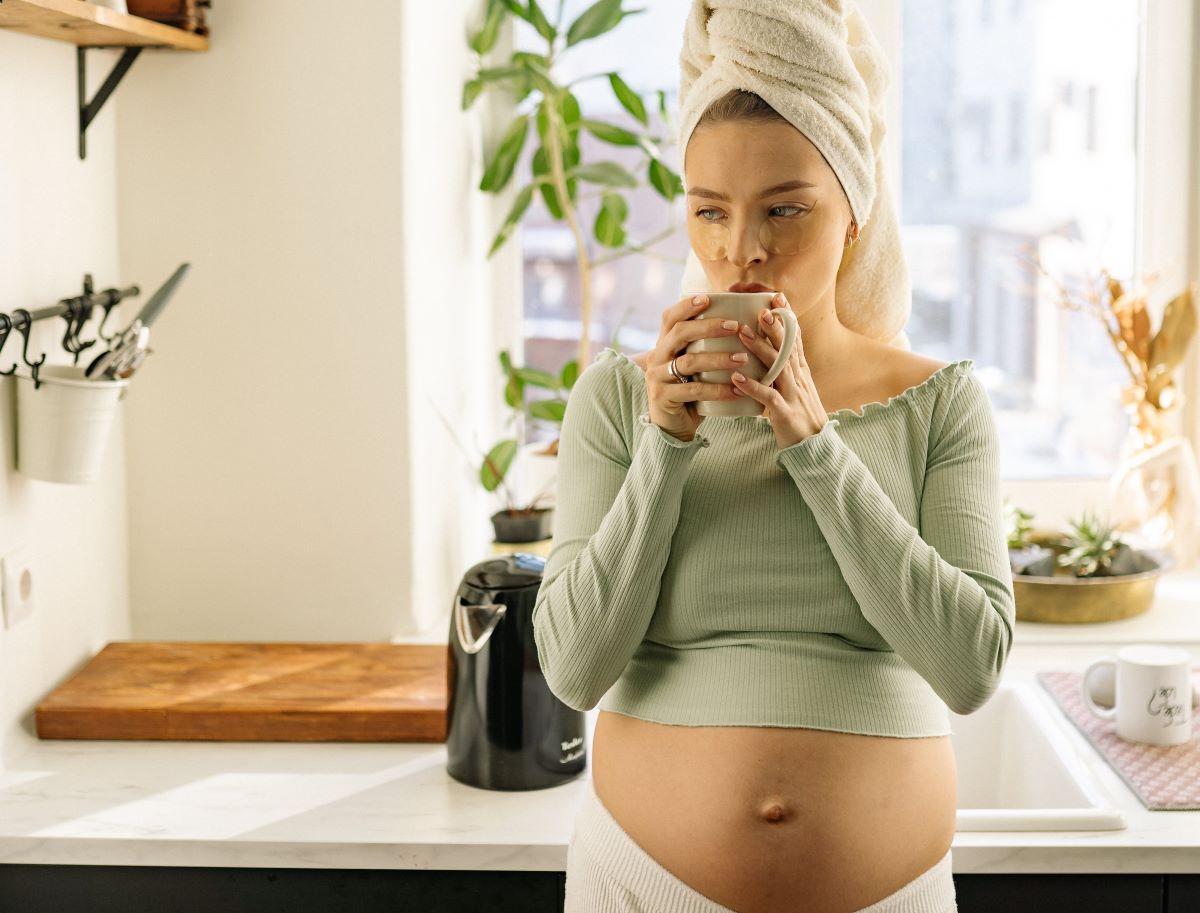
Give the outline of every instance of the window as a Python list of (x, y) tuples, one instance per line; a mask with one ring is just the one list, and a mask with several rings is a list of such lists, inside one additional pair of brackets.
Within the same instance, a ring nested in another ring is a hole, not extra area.
[(1009, 156), (1010, 162), (1019, 162), (1023, 153), (1023, 136), (1028, 127), (1026, 120), (1024, 98), (1020, 96), (1013, 96), (1010, 100), (1009, 117)]
[[(1127, 421), (1118, 397), (1125, 370), (1096, 318), (1061, 308), (1044, 278), (1025, 266), (1028, 249), (1071, 281), (1079, 281), (1071, 254), (1084, 250), (1123, 279), (1133, 270), (1135, 155), (1129, 142), (1103, 143), (1102, 137), (1127, 138), (1136, 130), (1132, 88), (1137, 78), (1138, 26), (1136, 5), (1123, 0), (1059, 0), (1031, 5), (1004, 30), (953, 33), (945, 26), (950, 0), (903, 2), (902, 138), (904, 167), (901, 221), (914, 284), (914, 321), (921, 327), (948, 323), (938, 336), (911, 334), (913, 348), (943, 358), (972, 357), (991, 394), (1002, 434), (1004, 475), (1019, 478), (1105, 475), (1114, 468)], [(1008, 155), (991, 156), (991, 100), (1008, 108)], [(1127, 103), (1106, 109), (1101, 130), (1094, 99), (1101, 84)], [(1044, 138), (1034, 155), (1020, 139), (1037, 128)], [(948, 110), (961, 116), (945, 130), (937, 116)], [(929, 309), (937, 316), (927, 321), (917, 316)]]
[(1098, 127), (1097, 118), (1098, 113), (1097, 106), (1098, 87), (1090, 84), (1087, 88), (1086, 103), (1086, 136), (1085, 147), (1087, 152), (1094, 153), (1098, 151), (1097, 142), (1097, 131)]
[[(902, 48), (893, 58), (893, 90), (900, 94), (901, 123), (890, 129), (901, 145), (902, 174), (891, 179), (898, 190), (902, 235), (913, 283), (913, 311), (907, 330), (914, 350), (945, 360), (971, 357), (991, 396), (1001, 433), (1003, 474), (1009, 479), (1103, 478), (1113, 471), (1128, 421), (1119, 404), (1126, 371), (1096, 318), (1064, 309), (1023, 257), (1029, 248), (1070, 284), (1082, 281), (1081, 267), (1103, 265), (1124, 281), (1138, 266), (1134, 220), (1139, 176), (1135, 142), (1141, 32), (1140, 5), (1123, 0), (1047, 0), (1034, 4), (1006, 3), (1011, 15), (984, 31), (962, 17), (956, 0), (873, 0), (866, 12), (898, 8)], [(615, 340), (624, 351), (642, 351), (655, 344), (661, 310), (677, 298), (687, 246), (682, 199), (675, 214), (652, 189), (630, 194), (630, 241), (648, 240), (674, 219), (679, 231), (646, 254), (600, 264), (593, 273), (593, 352)], [(579, 292), (573, 237), (566, 225), (554, 221), (536, 199), (523, 221), (526, 361), (553, 371), (576, 352)], [(690, 0), (656, 0), (609, 35), (563, 55), (559, 79), (615, 70), (644, 94), (662, 88), (674, 114), (680, 36)], [(586, 115), (633, 126), (603, 78), (581, 81), (574, 88)], [(631, 166), (644, 159), (582, 135), (583, 160), (611, 159)], [(545, 47), (531, 28), (517, 22), (514, 45), (526, 49)], [(564, 22), (590, 5), (585, 0), (567, 0)], [(584, 199), (581, 221), (589, 226), (596, 212), (594, 199)], [(648, 102), (652, 130), (674, 142)], [(588, 236), (595, 257), (609, 254)], [(671, 149), (666, 160), (678, 170), (678, 155)], [(981, 2), (979, 21), (994, 18)]]

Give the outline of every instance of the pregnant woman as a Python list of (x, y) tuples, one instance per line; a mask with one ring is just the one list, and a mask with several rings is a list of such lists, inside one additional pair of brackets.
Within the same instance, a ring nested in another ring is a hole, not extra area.
[[(588, 791), (574, 821), (566, 872), (566, 910), (653, 913), (944, 913), (957, 910), (951, 867), (957, 786), (948, 710), (971, 714), (997, 690), (1011, 646), (1015, 611), (999, 488), (997, 430), (988, 398), (968, 359), (943, 364), (897, 344), (909, 312), (908, 280), (879, 147), (886, 62), (859, 11), (841, 0), (695, 0), (685, 25), (679, 142), (687, 200), (691, 294), (664, 309), (656, 347), (631, 358), (608, 347), (579, 375), (561, 429), (554, 542), (534, 609), (534, 634), (547, 684), (565, 704), (583, 711), (600, 705)], [(696, 339), (737, 334), (754, 357), (770, 366), (782, 344), (782, 326), (769, 312), (792, 308), (801, 330), (785, 368), (770, 388), (734, 373), (732, 384), (700, 383), (693, 375), (745, 366), (735, 353), (684, 351)], [(705, 317), (704, 290), (778, 292), (752, 328)], [(700, 416), (696, 403), (743, 397), (762, 403), (762, 416)]]

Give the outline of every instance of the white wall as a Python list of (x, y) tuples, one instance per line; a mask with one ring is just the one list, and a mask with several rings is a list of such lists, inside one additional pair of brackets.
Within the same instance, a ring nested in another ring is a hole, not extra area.
[(472, 157), (468, 117), (454, 118), (469, 61), (463, 18), (478, 4), (462, 2), (459, 18), (423, 4), (360, 0), (353, 15), (324, 16), (319, 6), (274, 1), (218, 5), (210, 11), (210, 51), (197, 54), (143, 53), (120, 88), (118, 159), (122, 275), (157, 285), (183, 260), (193, 268), (154, 331), (154, 348), (127, 402), (132, 626), (138, 639), (379, 641), (421, 634), (445, 640), (452, 586), (486, 548), (488, 503), (469, 503), (479, 484), (429, 403), (431, 396), (456, 425), (471, 430), (491, 399), (490, 307), (481, 254), (490, 238), (462, 219), (483, 169)]
[[(489, 261), (485, 256), (526, 176), (518, 169), (507, 188), (498, 195), (477, 191), (487, 164), (484, 150), (495, 150), (513, 117), (510, 99), (498, 90), (485, 91), (468, 111), (461, 112), (462, 85), (475, 71), (466, 36), (482, 26), (483, 0), (439, 4), (404, 2), (404, 70), (405, 254), (410, 264), (405, 289), (410, 331), (403, 355), (412, 380), (407, 393), (413, 434), (411, 452), (414, 579), (411, 628), (403, 639), (446, 641), (451, 598), (466, 568), (492, 556), (490, 515), (502, 507), (501, 496), (484, 492), (478, 475), (482, 455), (498, 441), (514, 434), (504, 402), (499, 352), (506, 348), (517, 363), (524, 363), (519, 226)], [(518, 458), (507, 478), (517, 498), (531, 498), (545, 481), (545, 468)], [(506, 29), (483, 65), (498, 66), (511, 54), (511, 34)], [(455, 426), (453, 438), (439, 412)], [(526, 146), (537, 138), (531, 125)]]
[[(84, 272), (91, 272), (97, 289), (128, 285), (131, 277), (119, 269), (114, 151), (115, 111), (106, 105), (88, 131), (88, 158), (80, 161), (77, 150), (76, 50), (73, 45), (0, 30), (0, 311), (35, 310), (81, 293)], [(105, 457), (101, 479), (89, 484), (62, 484), (33, 480), (16, 471), (16, 379), (0, 377), (0, 556), (24, 546), (33, 554), (34, 615), (6, 631), (0, 625), (0, 769), (34, 738), (34, 705), (82, 665), (109, 640), (128, 639), (127, 534), (122, 419), (120, 408)], [(33, 323), (30, 358), (48, 353), (46, 364), (72, 364), (72, 357), (60, 345), (66, 322), (56, 318)], [(88, 92), (93, 94), (120, 54), (114, 50), (88, 52)], [(0, 369), (8, 370), (21, 357), (20, 333), (13, 332), (0, 354)], [(128, 300), (110, 318), (106, 331), (128, 320)], [(81, 338), (94, 338), (99, 318), (90, 321)]]

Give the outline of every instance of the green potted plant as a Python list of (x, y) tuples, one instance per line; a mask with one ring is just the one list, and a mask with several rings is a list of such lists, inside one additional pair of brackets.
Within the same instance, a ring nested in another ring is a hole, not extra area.
[[(581, 329), (577, 356), (553, 374), (513, 365), (507, 352), (499, 355), (513, 390), (504, 393), (511, 406), (519, 384), (549, 385), (554, 378), (553, 391), (569, 390), (579, 372), (590, 363), (590, 329), (592, 325), (592, 273), (595, 266), (645, 251), (679, 230), (673, 216), (661, 233), (644, 242), (629, 241), (624, 228), (629, 209), (624, 194), (644, 185), (623, 163), (611, 161), (581, 162), (580, 130), (621, 149), (641, 149), (646, 182), (669, 203), (683, 194), (683, 180), (662, 159), (662, 137), (584, 115), (570, 87), (587, 79), (606, 78), (621, 107), (646, 129), (650, 121), (642, 97), (614, 71), (595, 73), (559, 84), (553, 68), (565, 52), (617, 28), (622, 20), (643, 10), (624, 10), (621, 0), (597, 0), (568, 25), (563, 26), (563, 0), (559, 0), (553, 23), (536, 0), (486, 0), (482, 27), (468, 38), (479, 68), (462, 87), (462, 110), (468, 110), (485, 90), (507, 90), (514, 100), (516, 112), (495, 149), (485, 151), (485, 169), (478, 190), (498, 194), (510, 185), (533, 125), (536, 147), (529, 165), (532, 174), (519, 190), (487, 253), (489, 259), (504, 245), (533, 202), (535, 192), (553, 219), (565, 223), (574, 239), (581, 294)], [(544, 54), (518, 50), (497, 66), (484, 66), (484, 57), (495, 47), (500, 29), (512, 16), (524, 20), (547, 42)], [(658, 90), (658, 110), (672, 135), (664, 90)], [(553, 401), (535, 418), (563, 421)], [(590, 201), (596, 203), (589, 234), (581, 209)], [(581, 191), (581, 184), (594, 185), (594, 191)], [(601, 254), (593, 250), (593, 244), (606, 250)]]
[[(434, 403), (434, 408), (463, 453), (472, 462), (478, 460), (478, 473), (481, 484), (487, 492), (501, 491), (505, 505), (491, 516), (496, 542), (507, 543), (533, 542), (551, 538), (553, 507), (539, 507), (538, 502), (553, 481), (553, 476), (526, 504), (519, 504), (512, 487), (506, 482), (527, 442), (527, 428), (531, 421), (538, 420), (561, 426), (566, 408), (566, 399), (578, 376), (577, 362), (572, 358), (557, 376), (539, 369), (515, 366), (507, 350), (501, 350), (499, 361), (507, 381), (503, 386), (504, 400), (510, 411), (506, 424), (513, 432), (495, 444), (485, 453), (470, 454), (458, 439), (450, 422)], [(551, 397), (528, 401), (527, 387), (551, 390)], [(553, 458), (557, 454), (559, 436), (555, 435), (552, 441), (537, 454)]]
[[(491, 516), (496, 542), (532, 542), (550, 538), (552, 533), (552, 507), (538, 507), (537, 502), (548, 486), (543, 486), (527, 504), (519, 505), (514, 502), (512, 492), (505, 482), (517, 456), (524, 450), (528, 421), (538, 419), (561, 425), (566, 406), (565, 396), (574, 384), (577, 376), (577, 363), (569, 360), (557, 377), (537, 368), (516, 366), (506, 349), (500, 352), (501, 367), (505, 374), (504, 398), (511, 411), (508, 424), (514, 427), (515, 434), (498, 442), (483, 456), (479, 470), (481, 484), (489, 493), (502, 486), (505, 493), (505, 506)], [(526, 385), (551, 390), (552, 397), (526, 402)], [(542, 453), (552, 455), (557, 452), (557, 436)]]

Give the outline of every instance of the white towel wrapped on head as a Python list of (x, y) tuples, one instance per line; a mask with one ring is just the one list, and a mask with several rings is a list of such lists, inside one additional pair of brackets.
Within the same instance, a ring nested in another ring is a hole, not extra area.
[[(693, 0), (685, 24), (680, 70), (678, 150), (685, 188), (688, 182), (683, 167), (687, 143), (705, 110), (734, 88), (756, 93), (815, 145), (840, 181), (860, 231), (859, 240), (845, 251), (835, 286), (837, 315), (843, 324), (852, 330), (902, 348), (910, 348), (904, 329), (911, 312), (911, 286), (882, 150), (886, 129), (883, 118), (883, 95), (890, 82), (888, 62), (854, 0)], [(713, 291), (694, 252), (689, 252), (682, 288), (684, 292)]]

